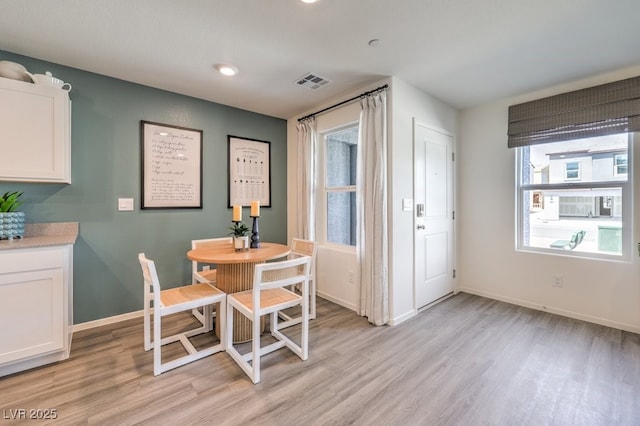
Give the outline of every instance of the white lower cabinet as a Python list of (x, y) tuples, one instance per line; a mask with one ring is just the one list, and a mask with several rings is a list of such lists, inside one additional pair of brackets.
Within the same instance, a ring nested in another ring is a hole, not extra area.
[(0, 251), (0, 377), (5, 375), (68, 358), (71, 343), (72, 329), (72, 245), (62, 245)]

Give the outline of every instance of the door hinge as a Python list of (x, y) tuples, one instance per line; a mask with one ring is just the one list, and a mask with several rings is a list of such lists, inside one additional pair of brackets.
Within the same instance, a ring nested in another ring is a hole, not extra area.
[(455, 162), (455, 154), (456, 153), (452, 152), (452, 161)]
[(452, 211), (452, 220), (455, 220), (455, 211)]
[(455, 280), (456, 276), (456, 271), (457, 270), (453, 269), (453, 277)]

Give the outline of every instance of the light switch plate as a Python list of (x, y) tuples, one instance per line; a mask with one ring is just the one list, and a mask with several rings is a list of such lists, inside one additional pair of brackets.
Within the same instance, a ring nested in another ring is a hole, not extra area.
[(413, 200), (411, 199), (402, 199), (402, 210), (405, 211), (412, 211), (413, 209)]
[(134, 209), (134, 199), (132, 198), (119, 198), (118, 201), (118, 211), (133, 211)]

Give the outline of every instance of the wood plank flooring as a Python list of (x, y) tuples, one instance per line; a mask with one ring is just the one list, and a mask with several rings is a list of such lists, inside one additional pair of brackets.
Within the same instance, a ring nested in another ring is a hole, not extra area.
[[(152, 353), (142, 350), (142, 319), (138, 319), (75, 333), (70, 360), (0, 378), (0, 425), (20, 423), (6, 418), (17, 409), (56, 409), (58, 418), (50, 424), (159, 425), (213, 424), (218, 425), (587, 425), (640, 425), (640, 335), (523, 308), (468, 294), (458, 294), (396, 327), (373, 327), (355, 313), (319, 298), (317, 319), (310, 322), (310, 359), (304, 362), (284, 348), (263, 358), (262, 382), (255, 386), (224, 352), (155, 377), (152, 373)], [(170, 325), (178, 329), (193, 323), (192, 317), (181, 313)], [(36, 424), (47, 422), (27, 420), (21, 423)]]

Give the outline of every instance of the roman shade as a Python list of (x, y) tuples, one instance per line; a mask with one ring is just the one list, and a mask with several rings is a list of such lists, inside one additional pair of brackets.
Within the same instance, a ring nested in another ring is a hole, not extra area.
[(629, 132), (640, 130), (640, 76), (627, 79), (571, 92), (569, 92), (516, 105), (509, 106), (508, 135), (508, 148)]

